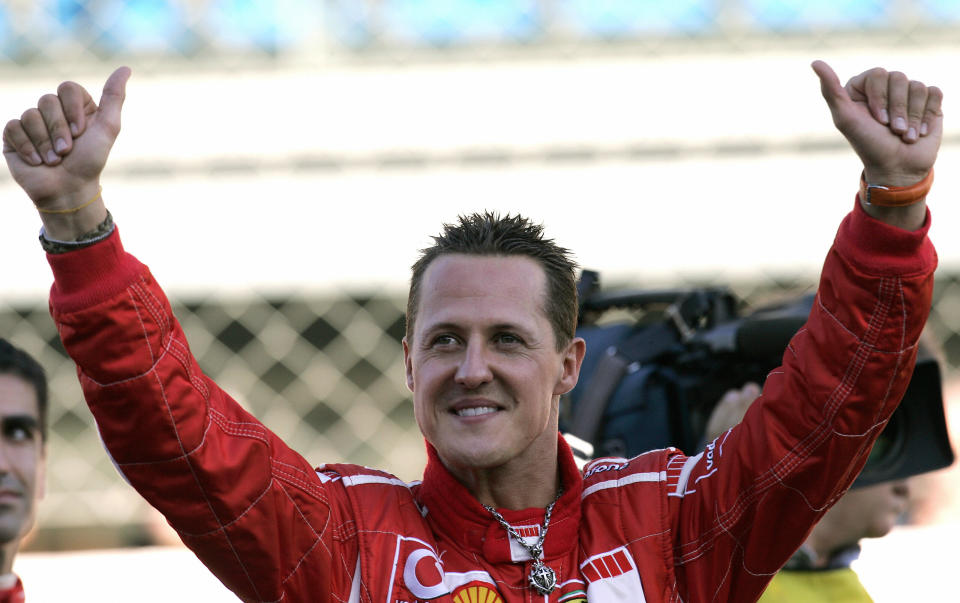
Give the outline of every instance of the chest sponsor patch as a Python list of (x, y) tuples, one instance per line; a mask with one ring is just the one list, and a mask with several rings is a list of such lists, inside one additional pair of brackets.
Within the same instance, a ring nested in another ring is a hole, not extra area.
[(581, 573), (587, 582), (587, 594), (590, 601), (619, 602), (645, 603), (645, 598), (639, 573), (625, 546), (591, 557), (580, 565)]
[(418, 539), (398, 537), (397, 546), (395, 557), (397, 563), (394, 569), (395, 573), (398, 569), (402, 578), (402, 586), (415, 598), (423, 600), (431, 600), (447, 594), (451, 592), (445, 583), (443, 568), (438, 556), (428, 544)]
[(455, 590), (453, 597), (453, 603), (505, 603), (500, 594), (492, 585), (480, 583), (472, 583)]
[(622, 463), (603, 463), (592, 466), (584, 475), (584, 480), (598, 473), (610, 471), (621, 471), (627, 468), (630, 462), (624, 462)]

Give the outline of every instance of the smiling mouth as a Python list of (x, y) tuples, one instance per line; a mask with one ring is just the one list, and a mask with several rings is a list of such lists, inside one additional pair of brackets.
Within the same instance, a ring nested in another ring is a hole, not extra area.
[(494, 413), (498, 411), (498, 408), (491, 406), (484, 406), (480, 407), (475, 407), (465, 408), (453, 411), (457, 416), (466, 417), (472, 417), (485, 415)]

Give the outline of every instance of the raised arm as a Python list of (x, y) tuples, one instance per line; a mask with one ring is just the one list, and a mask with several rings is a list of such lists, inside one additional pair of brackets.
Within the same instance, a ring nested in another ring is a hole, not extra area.
[[(343, 527), (352, 517), (341, 482), (319, 478), (314, 468), (202, 373), (166, 297), (146, 266), (124, 251), (118, 230), (102, 227), (111, 224), (100, 193), (100, 176), (120, 128), (120, 115), (130, 70), (121, 67), (108, 78), (99, 105), (77, 83), (67, 82), (4, 127), (4, 155), (12, 175), (40, 211), (46, 240), (60, 241), (48, 256), (55, 279), (49, 306), (64, 346), (76, 363), (85, 399), (95, 418), (99, 432), (117, 468), (134, 488), (165, 516), (183, 540), (224, 584), (245, 601), (347, 601), (358, 554), (357, 538), (341, 538)], [(331, 571), (335, 564), (351, 571)]]
[(864, 195), (844, 220), (823, 267), (819, 290), (806, 324), (791, 340), (781, 365), (767, 376), (761, 396), (747, 411), (741, 423), (713, 440), (702, 454), (688, 458), (678, 453), (670, 457), (665, 491), (672, 513), (675, 568), (683, 600), (754, 601), (771, 577), (804, 540), (814, 524), (848, 488), (864, 464), (873, 443), (901, 399), (912, 373), (917, 341), (929, 312), (936, 255), (926, 235), (928, 224), (925, 194), (942, 134), (941, 91), (882, 69), (872, 69), (854, 77), (843, 87), (830, 67), (819, 61), (813, 64), (835, 124), (862, 160), (867, 183), (884, 187), (873, 201), (907, 202), (895, 208), (868, 203)]

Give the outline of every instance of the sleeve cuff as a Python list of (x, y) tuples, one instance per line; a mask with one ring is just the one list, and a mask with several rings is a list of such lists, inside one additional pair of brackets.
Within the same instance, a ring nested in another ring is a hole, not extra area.
[(852, 264), (865, 273), (881, 276), (906, 276), (931, 272), (937, 267), (937, 256), (933, 245), (927, 236), (931, 221), (931, 215), (928, 208), (924, 225), (916, 231), (909, 231), (889, 225), (868, 215), (855, 196), (855, 207), (845, 218), (839, 228), (835, 242), (836, 250)]
[(125, 252), (119, 236), (119, 229), (115, 226), (113, 231), (104, 239), (86, 247), (65, 253), (46, 255), (54, 276), (50, 298), (51, 308), (59, 312), (71, 312), (98, 304), (120, 293), (138, 278), (147, 269), (136, 258)]

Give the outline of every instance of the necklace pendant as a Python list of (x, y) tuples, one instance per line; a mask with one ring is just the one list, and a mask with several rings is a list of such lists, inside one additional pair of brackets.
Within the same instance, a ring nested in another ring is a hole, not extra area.
[(557, 582), (554, 570), (544, 564), (538, 559), (536, 559), (529, 575), (529, 582), (534, 589), (542, 595), (549, 595), (556, 587)]

